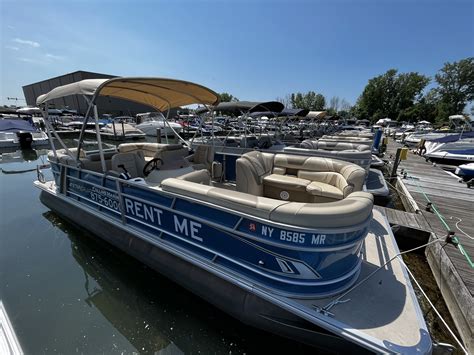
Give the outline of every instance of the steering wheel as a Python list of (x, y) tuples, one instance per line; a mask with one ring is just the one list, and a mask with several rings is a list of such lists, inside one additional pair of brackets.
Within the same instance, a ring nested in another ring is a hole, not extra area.
[[(162, 159), (160, 158), (153, 158), (152, 160), (148, 161), (145, 165), (143, 169), (143, 173), (146, 178), (151, 172), (155, 170), (159, 170), (159, 166), (163, 165), (164, 163)], [(158, 162), (160, 162), (160, 164), (158, 167)]]

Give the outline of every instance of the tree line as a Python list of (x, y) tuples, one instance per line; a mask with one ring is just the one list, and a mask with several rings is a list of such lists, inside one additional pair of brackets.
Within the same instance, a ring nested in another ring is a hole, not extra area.
[[(342, 117), (356, 117), (360, 119), (368, 119), (374, 122), (381, 118), (387, 117), (401, 121), (412, 121), (425, 120), (440, 124), (447, 120), (448, 116), (456, 114), (462, 114), (468, 103), (474, 101), (474, 57), (468, 57), (457, 62), (447, 63), (435, 74), (434, 79), (417, 72), (399, 73), (397, 69), (390, 69), (386, 72), (369, 80), (363, 91), (353, 106), (347, 101), (336, 96), (327, 101), (323, 94), (311, 90), (306, 93), (296, 92), (276, 99), (289, 108), (298, 108), (318, 111), (327, 110), (329, 115), (338, 115)], [(239, 101), (235, 97), (227, 93), (221, 93), (221, 101)], [(432, 82), (437, 85), (427, 90), (427, 86)], [(470, 113), (474, 113), (472, 107)]]

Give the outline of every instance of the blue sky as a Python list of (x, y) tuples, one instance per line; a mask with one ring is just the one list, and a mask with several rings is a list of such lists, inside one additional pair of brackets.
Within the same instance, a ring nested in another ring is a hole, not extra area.
[(403, 71), (416, 71), (432, 77), (448, 61), (454, 61), (474, 55), (474, 4), (473, 0), (419, 1), (372, 0), (278, 1), (134, 1), (44, 0), (40, 1), (0, 0), (1, 52), (0, 104), (14, 104), (5, 97), (24, 97), (20, 86), (77, 70), (84, 70), (126, 76), (153, 76), (177, 78), (197, 82), (219, 92), (228, 91), (242, 100), (271, 100), (292, 92), (313, 90), (324, 94), (328, 99), (335, 95), (354, 103), (369, 79), (393, 67)]

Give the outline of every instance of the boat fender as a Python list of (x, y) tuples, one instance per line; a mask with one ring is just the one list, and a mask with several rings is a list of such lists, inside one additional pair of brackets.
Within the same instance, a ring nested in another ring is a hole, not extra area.
[(123, 171), (119, 176), (120, 178), (126, 180), (130, 180), (132, 178), (130, 174), (127, 170), (123, 164), (117, 166), (122, 169), (123, 169)]

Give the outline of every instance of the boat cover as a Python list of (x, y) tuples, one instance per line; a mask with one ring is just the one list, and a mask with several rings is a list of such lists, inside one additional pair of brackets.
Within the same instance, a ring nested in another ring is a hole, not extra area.
[(23, 120), (3, 119), (4, 120), (0, 120), (0, 131), (17, 132), (21, 131), (32, 132), (37, 132), (37, 129), (33, 126), (27, 121)]
[(309, 110), (305, 109), (288, 109), (286, 108), (281, 111), (282, 112), (262, 111), (253, 112), (249, 115), (252, 117), (259, 117), (263, 116), (272, 117), (279, 116), (277, 117), (292, 116), (305, 117), (309, 112)]
[(465, 133), (454, 134), (450, 134), (446, 136), (435, 139), (430, 139), (431, 142), (446, 143), (458, 141), (458, 140), (468, 138), (474, 138), (474, 132), (463, 132)]
[[(214, 107), (214, 111), (218, 111), (223, 112), (230, 114), (240, 115), (247, 112), (249, 113), (258, 112), (269, 112), (276, 113), (280, 112), (284, 109), (284, 105), (282, 103), (275, 101), (262, 102), (242, 101), (235, 102), (223, 102)], [(201, 114), (208, 111), (208, 108), (202, 107), (196, 110), (196, 114)]]

